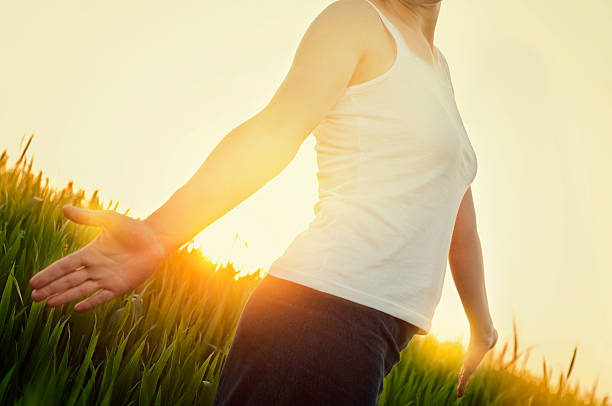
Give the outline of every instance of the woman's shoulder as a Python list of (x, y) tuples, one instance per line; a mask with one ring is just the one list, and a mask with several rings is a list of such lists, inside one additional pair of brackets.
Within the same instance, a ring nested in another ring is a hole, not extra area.
[(369, 13), (376, 13), (369, 1), (365, 0), (335, 0), (326, 6), (325, 9), (335, 9), (358, 13), (365, 13), (366, 15)]
[(330, 35), (342, 37), (348, 42), (359, 47), (365, 55), (378, 47), (386, 34), (381, 20), (375, 8), (365, 0), (336, 0), (325, 7), (314, 20), (322, 20), (318, 22), (323, 24), (329, 27)]
[(331, 19), (335, 19), (338, 24), (343, 24), (343, 26), (358, 33), (367, 34), (367, 30), (376, 30), (380, 25), (379, 17), (377, 11), (365, 0), (337, 0), (327, 5), (318, 15), (325, 15)]

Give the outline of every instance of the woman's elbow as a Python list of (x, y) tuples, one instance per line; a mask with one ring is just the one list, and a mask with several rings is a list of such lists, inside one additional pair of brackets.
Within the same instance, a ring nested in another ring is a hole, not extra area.
[(480, 243), (480, 239), (477, 231), (475, 228), (468, 230), (466, 230), (463, 232), (453, 232), (453, 236), (450, 245), (449, 256), (461, 255), (465, 255), (466, 252), (473, 252), (474, 247), (477, 247)]

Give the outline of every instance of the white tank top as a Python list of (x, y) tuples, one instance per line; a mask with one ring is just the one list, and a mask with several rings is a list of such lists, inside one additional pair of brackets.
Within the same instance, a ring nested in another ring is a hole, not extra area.
[(477, 160), (457, 109), (447, 63), (440, 50), (434, 47), (446, 73), (444, 77), (429, 64), (412, 52), (398, 30), (372, 2), (365, 0), (375, 9), (395, 40), (397, 52), (395, 62), (389, 70), (372, 80), (347, 87), (340, 99), (327, 113), (313, 132), (317, 157), (318, 200), (314, 206), (315, 217), (306, 229), (297, 235), (282, 255), (269, 266), (268, 274), (338, 296), (387, 313), (417, 326), (420, 336), (429, 332), (433, 315), (441, 296), (453, 228), (461, 199), (477, 173)]

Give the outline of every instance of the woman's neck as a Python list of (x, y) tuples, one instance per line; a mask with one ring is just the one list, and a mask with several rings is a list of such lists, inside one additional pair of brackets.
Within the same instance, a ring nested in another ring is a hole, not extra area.
[(434, 35), (437, 20), (439, 13), (441, 0), (437, 1), (401, 0), (383, 0), (383, 3), (402, 20), (408, 25), (423, 36), (433, 49)]

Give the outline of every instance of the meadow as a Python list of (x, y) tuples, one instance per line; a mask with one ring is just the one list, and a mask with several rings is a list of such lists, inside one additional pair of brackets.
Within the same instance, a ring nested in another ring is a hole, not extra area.
[[(265, 275), (264, 271), (243, 275), (230, 264), (219, 265), (206, 260), (201, 251), (189, 244), (169, 256), (151, 278), (136, 290), (85, 313), (77, 313), (72, 310), (73, 303), (54, 308), (45, 307), (44, 302), (32, 302), (28, 278), (48, 265), (91, 241), (98, 232), (97, 228), (75, 224), (62, 216), (61, 207), (66, 204), (93, 209), (116, 210), (118, 202), (101, 203), (96, 190), (88, 199), (82, 190), (75, 191), (72, 182), (62, 189), (51, 187), (47, 178), (32, 172), (33, 159), (25, 157), (31, 137), (15, 164), (9, 168), (6, 149), (0, 156), (0, 405), (208, 405), (212, 403), (220, 372), (242, 309), (250, 293)], [(544, 358), (540, 375), (530, 371), (525, 367), (532, 347), (520, 348), (515, 325), (497, 328), (514, 328), (513, 342), (500, 343), (489, 352), (472, 378), (463, 398), (455, 399), (455, 387), (465, 348), (458, 342), (438, 342), (431, 336), (415, 336), (402, 354), (402, 358), (386, 378), (379, 405), (609, 405), (609, 397), (597, 397), (597, 381), (584, 390), (572, 371), (579, 349), (568, 355), (567, 371), (553, 371)]]

